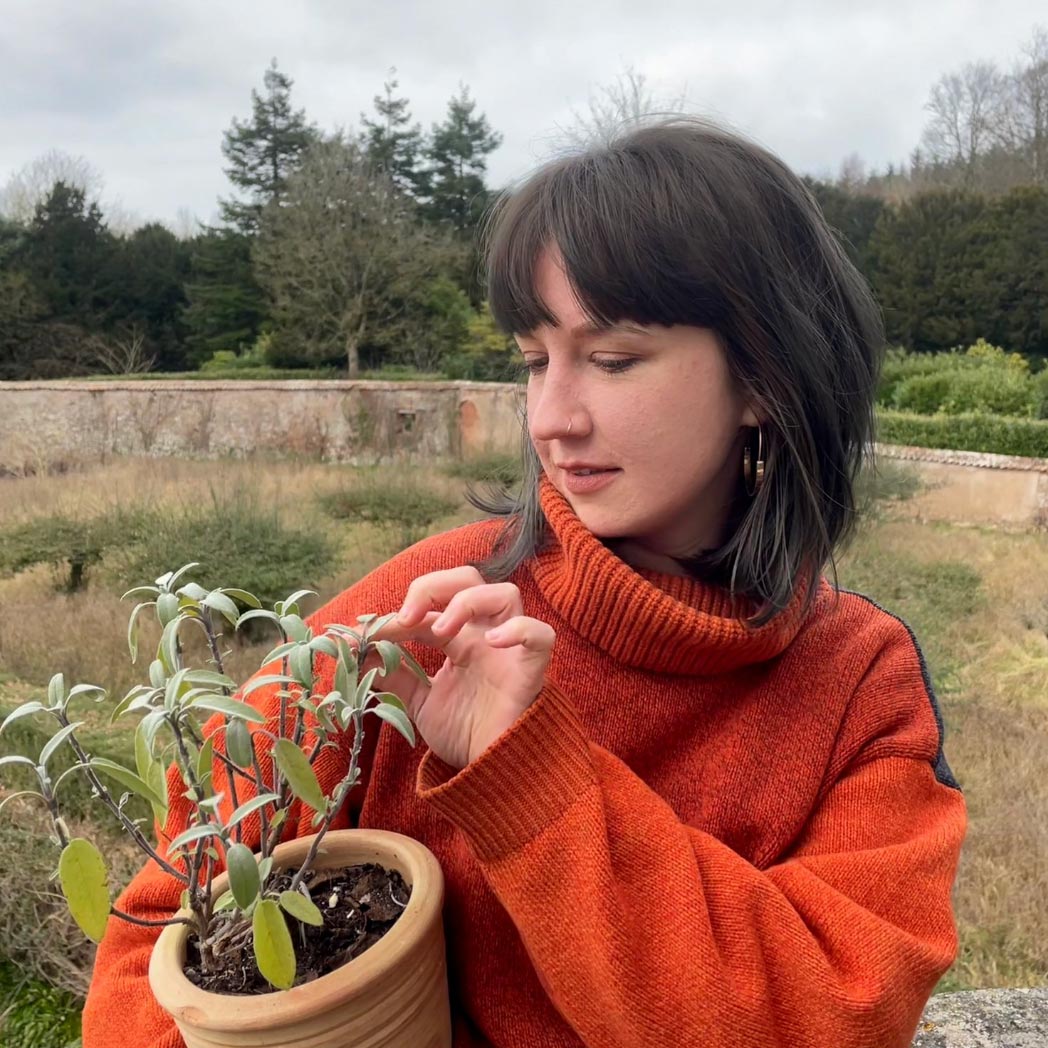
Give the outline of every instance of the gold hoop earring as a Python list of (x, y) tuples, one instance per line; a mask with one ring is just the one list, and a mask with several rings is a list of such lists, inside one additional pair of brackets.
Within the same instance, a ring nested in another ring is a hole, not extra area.
[(758, 423), (757, 430), (758, 436), (756, 462), (753, 461), (753, 450), (751, 446), (752, 441), (748, 440), (744, 447), (743, 466), (743, 477), (747, 495), (752, 498), (758, 493), (764, 483), (765, 465), (762, 429)]

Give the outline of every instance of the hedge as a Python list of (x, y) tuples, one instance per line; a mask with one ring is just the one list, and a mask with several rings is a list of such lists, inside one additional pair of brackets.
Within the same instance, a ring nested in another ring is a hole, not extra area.
[(1048, 459), (1048, 420), (1025, 419), (985, 414), (939, 415), (926, 416), (881, 409), (877, 413), (877, 440), (884, 443), (950, 450), (961, 450)]

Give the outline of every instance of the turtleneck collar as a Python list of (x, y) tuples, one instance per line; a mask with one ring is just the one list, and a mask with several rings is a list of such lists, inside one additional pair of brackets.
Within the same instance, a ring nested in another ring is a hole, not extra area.
[(774, 658), (787, 647), (803, 624), (804, 584), (799, 584), (788, 608), (758, 630), (748, 627), (743, 620), (755, 613), (757, 604), (744, 597), (731, 598), (729, 589), (695, 579), (629, 566), (587, 529), (566, 500), (545, 475), (540, 476), (540, 503), (555, 540), (532, 561), (532, 574), (548, 603), (581, 635), (621, 663), (639, 669), (676, 674), (707, 675), (725, 672)]

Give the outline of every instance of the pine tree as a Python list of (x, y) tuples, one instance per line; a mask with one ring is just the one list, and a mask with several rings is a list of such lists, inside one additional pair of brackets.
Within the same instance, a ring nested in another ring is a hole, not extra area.
[(384, 84), (384, 94), (374, 96), (374, 105), (377, 116), (374, 120), (362, 113), (361, 120), (364, 131), (361, 137), (361, 144), (371, 164), (379, 171), (388, 175), (399, 190), (417, 198), (426, 193), (426, 174), (422, 169), (423, 137), (420, 123), (411, 124), (408, 98), (393, 96), (399, 85), (395, 78), (396, 68), (391, 68), (388, 79)]
[(252, 89), (252, 117), (250, 121), (234, 120), (224, 137), (222, 151), (230, 164), (225, 173), (236, 188), (247, 195), (247, 201), (232, 199), (219, 201), (224, 221), (250, 237), (257, 233), (260, 211), (269, 201), (281, 197), (288, 177), (298, 165), (304, 152), (320, 138), (317, 129), (306, 121), (304, 110), (293, 110), (290, 99), (291, 79), (278, 70), (275, 58), (264, 74), (265, 98)]
[(501, 144), (503, 135), (492, 130), (484, 114), (475, 114), (476, 102), (470, 97), (468, 87), (462, 85), (458, 94), (449, 101), (446, 119), (442, 124), (434, 125), (427, 150), (427, 155), (430, 184), (424, 212), (431, 221), (447, 224), (462, 234), (472, 234), (489, 200), (489, 192), (485, 183), (487, 156)]

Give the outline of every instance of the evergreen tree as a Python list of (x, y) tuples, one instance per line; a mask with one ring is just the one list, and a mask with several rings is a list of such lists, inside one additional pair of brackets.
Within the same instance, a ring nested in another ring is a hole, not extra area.
[(185, 290), (187, 303), (181, 318), (188, 329), (187, 343), (190, 362), (197, 367), (218, 350), (239, 350), (253, 343), (267, 314), (264, 294), (254, 278), (251, 260), (251, 241), (247, 236), (232, 229), (209, 227), (192, 242), (190, 274)]
[(262, 208), (270, 201), (279, 198), (284, 191), (288, 177), (297, 166), (303, 153), (320, 136), (314, 126), (306, 122), (304, 110), (293, 110), (290, 99), (291, 79), (279, 71), (275, 58), (264, 74), (265, 98), (252, 89), (252, 117), (250, 121), (234, 120), (224, 137), (222, 151), (230, 165), (225, 172), (234, 186), (249, 198), (245, 201), (233, 199), (220, 201), (223, 220), (248, 236), (256, 234)]
[(879, 217), (885, 206), (884, 200), (868, 194), (856, 194), (831, 183), (804, 176), (803, 180), (819, 205), (827, 222), (838, 234), (840, 241), (852, 263), (864, 273), (869, 270), (868, 244)]
[(423, 138), (420, 123), (411, 124), (408, 99), (393, 96), (399, 84), (395, 77), (396, 70), (392, 67), (389, 80), (384, 83), (384, 94), (373, 96), (377, 119), (371, 119), (362, 112), (361, 120), (364, 131), (362, 135), (362, 146), (369, 160), (376, 170), (387, 174), (399, 190), (417, 198), (425, 195), (427, 179), (422, 167)]
[(463, 85), (458, 94), (449, 101), (446, 119), (442, 124), (434, 125), (427, 150), (429, 185), (424, 213), (432, 221), (448, 225), (461, 234), (472, 235), (489, 201), (489, 192), (485, 183), (488, 155), (502, 143), (502, 135), (492, 130), (485, 116), (476, 112), (476, 102), (470, 97), (468, 88)]
[(108, 231), (97, 203), (87, 203), (83, 189), (57, 181), (45, 200), (38, 204), (20, 251), (20, 266), (30, 278), (49, 318), (76, 323), (88, 329), (98, 329), (109, 319), (110, 303), (106, 285), (115, 241)]
[(883, 211), (869, 242), (871, 284), (883, 308), (887, 340), (917, 352), (934, 352), (972, 343), (987, 332), (989, 319), (979, 308), (985, 297), (977, 286), (987, 271), (991, 236), (982, 220), (987, 204), (983, 196), (959, 190), (939, 190), (918, 195), (896, 208)]

